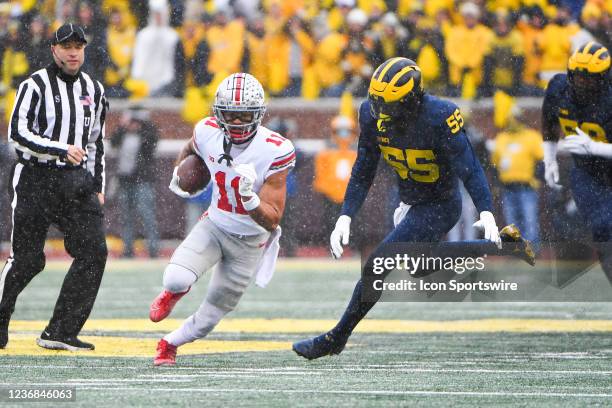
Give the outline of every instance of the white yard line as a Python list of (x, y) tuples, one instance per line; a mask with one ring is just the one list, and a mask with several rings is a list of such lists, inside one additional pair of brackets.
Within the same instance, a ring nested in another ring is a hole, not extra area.
[[(388, 390), (299, 390), (275, 389), (256, 389), (222, 388), (155, 388), (150, 391), (162, 392), (183, 393), (264, 393), (291, 394), (325, 394), (368, 395), (380, 395), (384, 396), (393, 395), (420, 395), (424, 396), (431, 395), (468, 396), (505, 396), (528, 397), (597, 398), (612, 398), (612, 394), (604, 393), (570, 393), (548, 392), (489, 392), (467, 391), (441, 391), (407, 390), (398, 391)], [(132, 391), (142, 392), (142, 390), (137, 388), (117, 387), (110, 388), (98, 387), (87, 387), (87, 386), (76, 391), (89, 390)]]

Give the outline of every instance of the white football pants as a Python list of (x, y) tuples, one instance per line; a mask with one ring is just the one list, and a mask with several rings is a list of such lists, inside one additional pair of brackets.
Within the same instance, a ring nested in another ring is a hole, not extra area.
[(224, 316), (235, 308), (254, 275), (265, 249), (265, 245), (270, 235), (266, 233), (250, 236), (241, 236), (228, 233), (217, 227), (207, 216), (198, 222), (190, 233), (175, 251), (164, 273), (164, 287), (173, 293), (185, 291), (208, 270), (216, 265), (211, 278), (205, 299), (196, 312), (185, 320), (181, 327), (164, 337), (165, 340), (176, 346), (207, 336)]

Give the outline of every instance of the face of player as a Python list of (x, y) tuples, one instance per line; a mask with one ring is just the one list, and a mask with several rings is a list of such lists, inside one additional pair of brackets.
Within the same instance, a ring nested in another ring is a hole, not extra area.
[(84, 57), (85, 44), (77, 41), (67, 41), (51, 46), (53, 58), (58, 66), (66, 73), (70, 75), (76, 75), (84, 62)]
[(224, 120), (228, 123), (235, 125), (240, 125), (249, 124), (253, 122), (254, 112), (250, 111), (224, 111), (223, 114)]
[(226, 124), (227, 131), (232, 139), (234, 144), (241, 144), (246, 142), (251, 139), (251, 137), (255, 128), (254, 122), (255, 118), (255, 112), (251, 111), (236, 111), (226, 110), (221, 112), (223, 120)]
[(405, 103), (399, 102), (385, 103), (381, 98), (377, 98), (369, 97), (370, 105), (372, 114), (375, 118), (388, 117), (392, 119), (396, 119), (402, 117), (408, 113), (408, 107)]
[(607, 81), (605, 77), (593, 75), (587, 75), (579, 73), (574, 73), (570, 78), (573, 93), (578, 103), (584, 104), (596, 98), (602, 92), (606, 89)]

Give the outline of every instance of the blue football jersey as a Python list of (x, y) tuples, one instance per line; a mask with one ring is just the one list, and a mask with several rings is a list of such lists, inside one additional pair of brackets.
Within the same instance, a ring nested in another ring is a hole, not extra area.
[(380, 156), (395, 170), (401, 201), (411, 205), (446, 200), (457, 194), (459, 176), (463, 180), (479, 211), (490, 211), (492, 207), (491, 195), (482, 168), (473, 151), (464, 129), (464, 121), (458, 108), (454, 103), (426, 94), (415, 114), (390, 121), (373, 115), (368, 101), (363, 102), (359, 110), (360, 135), (357, 160), (354, 166), (345, 201), (343, 213), (353, 215), (360, 204), (374, 176)]
[[(570, 93), (570, 89), (566, 74), (558, 74), (549, 82), (542, 108), (542, 118), (544, 130), (544, 135), (556, 135), (555, 129), (559, 126), (563, 137), (577, 133), (574, 128), (578, 127), (590, 136), (594, 140), (599, 142), (610, 143), (612, 139), (612, 89), (610, 88), (592, 104), (580, 105), (573, 101)], [(608, 182), (612, 182), (612, 160), (594, 156), (587, 156), (573, 155), (574, 164), (592, 175)]]

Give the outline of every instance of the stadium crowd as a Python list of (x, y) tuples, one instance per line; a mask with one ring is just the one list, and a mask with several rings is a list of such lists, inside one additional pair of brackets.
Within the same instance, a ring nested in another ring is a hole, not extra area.
[(579, 1), (513, 0), (300, 0), (162, 0), (138, 1), (14, 0), (0, 2), (0, 26), (1, 94), (6, 94), (30, 73), (50, 62), (48, 48), (50, 34), (63, 23), (75, 22), (85, 27), (89, 42), (84, 70), (101, 79), (110, 97), (174, 96), (187, 98), (195, 92), (210, 93), (227, 73), (241, 71), (250, 72), (261, 81), (269, 95), (310, 98), (340, 96), (345, 90), (356, 96), (364, 96), (372, 69), (391, 56), (405, 56), (415, 60), (422, 69), (427, 89), (434, 93), (469, 98), (492, 95), (497, 88), (517, 96), (540, 96), (551, 76), (566, 69), (567, 58), (577, 46), (593, 38), (610, 48), (612, 35), (612, 2), (600, 0)]

